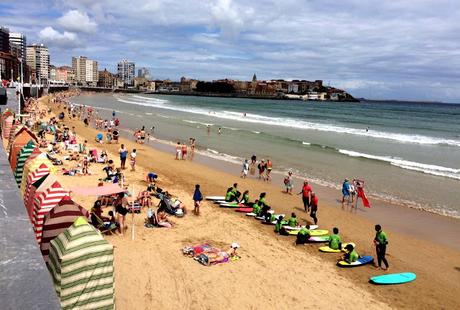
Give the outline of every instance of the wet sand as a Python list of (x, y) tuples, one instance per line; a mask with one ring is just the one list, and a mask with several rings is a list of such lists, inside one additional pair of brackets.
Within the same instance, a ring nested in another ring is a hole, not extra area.
[[(368, 283), (368, 277), (384, 273), (370, 266), (348, 269), (340, 269), (334, 265), (338, 255), (319, 253), (317, 244), (295, 247), (293, 237), (278, 236), (273, 233), (273, 227), (262, 225), (256, 221), (227, 209), (221, 209), (210, 203), (204, 203), (200, 218), (189, 214), (181, 219), (172, 219), (176, 224), (173, 229), (145, 229), (142, 225), (144, 215), (135, 215), (136, 238), (133, 242), (128, 236), (107, 236), (108, 241), (115, 245), (116, 291), (117, 306), (122, 308), (145, 309), (154, 306), (167, 309), (176, 307), (197, 309), (232, 308), (262, 308), (279, 309), (295, 307), (306, 308), (372, 308), (381, 309), (387, 307), (427, 309), (456, 309), (460, 303), (457, 293), (460, 289), (460, 253), (457, 249), (440, 244), (424, 237), (416, 238), (411, 235), (411, 231), (401, 231), (396, 221), (377, 215), (389, 237), (388, 257), (392, 272), (412, 271), (419, 276), (415, 282), (400, 286), (375, 286)], [(195, 183), (201, 184), (203, 195), (223, 195), (231, 183), (238, 182), (240, 189), (250, 189), (252, 200), (262, 191), (268, 192), (268, 203), (279, 213), (296, 212), (301, 220), (311, 220), (302, 210), (299, 196), (285, 195), (276, 177), (271, 185), (254, 179), (239, 179), (239, 168), (230, 174), (224, 164), (196, 156), (194, 161), (175, 161), (172, 154), (122, 139), (129, 149), (137, 148), (139, 171), (135, 173), (127, 172), (128, 183), (145, 186), (142, 180), (147, 171), (154, 171), (160, 175), (159, 186), (178, 195), (190, 210), (192, 206), (191, 196)], [(313, 185), (320, 198), (319, 223), (322, 228), (331, 230), (333, 226), (339, 226), (343, 240), (357, 243), (357, 251), (362, 255), (375, 255), (372, 245), (374, 220), (366, 213), (377, 212), (378, 207), (356, 214), (342, 210), (336, 200), (338, 195)], [(241, 245), (241, 260), (207, 268), (181, 255), (179, 250), (183, 245), (207, 241), (221, 247), (235, 240)], [(98, 175), (79, 177), (60, 177), (71, 186), (96, 185)], [(80, 121), (67, 121), (68, 126), (76, 126), (78, 134), (92, 142), (96, 133), (95, 129), (85, 128)], [(98, 149), (105, 148), (118, 165), (116, 151), (120, 145), (98, 145)], [(94, 199), (88, 197), (76, 197), (85, 207), (89, 207)], [(297, 190), (300, 184), (297, 180)], [(393, 227), (387, 222), (393, 222)]]

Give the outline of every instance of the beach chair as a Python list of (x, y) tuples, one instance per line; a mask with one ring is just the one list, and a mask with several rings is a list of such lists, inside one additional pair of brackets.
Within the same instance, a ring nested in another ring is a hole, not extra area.
[(110, 225), (106, 225), (102, 219), (97, 216), (94, 212), (91, 212), (90, 214), (91, 218), (91, 222), (95, 228), (99, 230), (102, 234), (113, 234), (113, 231), (117, 229), (117, 227), (115, 224), (111, 223)]

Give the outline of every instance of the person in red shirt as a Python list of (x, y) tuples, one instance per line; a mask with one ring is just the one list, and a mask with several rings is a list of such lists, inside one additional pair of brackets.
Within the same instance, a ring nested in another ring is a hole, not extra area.
[(318, 203), (318, 198), (314, 192), (311, 192), (310, 210), (310, 217), (314, 220), (314, 224), (317, 225), (318, 221), (317, 217)]
[(310, 207), (310, 197), (312, 190), (312, 189), (307, 180), (305, 180), (302, 188), (301, 192), (298, 193), (299, 195), (302, 194), (302, 199), (304, 207), (305, 212), (308, 212)]

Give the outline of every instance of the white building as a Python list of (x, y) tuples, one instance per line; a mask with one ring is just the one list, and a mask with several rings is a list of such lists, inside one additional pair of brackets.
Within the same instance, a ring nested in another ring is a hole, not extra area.
[(27, 59), (27, 47), (26, 36), (20, 33), (10, 33), (9, 36), (10, 45), (14, 45), (18, 47), (18, 49), (20, 52), (18, 56), (25, 60)]
[(127, 60), (123, 60), (118, 63), (118, 68), (117, 72), (119, 77), (124, 83), (125, 86), (134, 86), (135, 68), (135, 63)]
[(84, 85), (96, 86), (98, 79), (98, 65), (97, 61), (91, 60), (83, 56), (77, 57), (72, 57), (72, 67), (75, 81), (79, 84)]
[(150, 79), (150, 72), (148, 68), (143, 67), (138, 70), (138, 75), (137, 77), (141, 78)]
[(35, 70), (37, 79), (41, 79), (42, 83), (47, 81), (49, 79), (49, 75), (50, 57), (48, 48), (42, 44), (34, 44), (26, 47), (26, 59), (27, 65), (29, 65), (32, 70)]

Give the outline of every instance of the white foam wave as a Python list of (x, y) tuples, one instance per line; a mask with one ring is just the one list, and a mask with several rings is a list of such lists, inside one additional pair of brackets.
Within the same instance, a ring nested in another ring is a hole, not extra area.
[(206, 126), (212, 126), (215, 124), (201, 122), (197, 121), (189, 120), (183, 120), (184, 122), (194, 124), (198, 124)]
[(255, 134), (259, 134), (262, 132), (258, 131), (250, 131)]
[(207, 151), (214, 154), (219, 154), (219, 152), (215, 150), (208, 148), (205, 150)]
[(377, 139), (383, 139), (390, 140), (402, 143), (410, 143), (426, 145), (446, 145), (460, 147), (460, 140), (448, 139), (437, 137), (433, 137), (421, 135), (415, 135), (372, 130), (367, 130), (360, 128), (351, 128), (330, 124), (326, 124), (303, 121), (297, 119), (278, 117), (272, 117), (249, 113), (244, 116), (241, 112), (225, 111), (216, 111), (212, 113), (205, 109), (199, 108), (195, 108), (172, 105), (170, 101), (151, 97), (146, 97), (135, 95), (128, 98), (132, 100), (123, 99), (116, 97), (118, 101), (126, 103), (145, 106), (203, 115), (224, 119), (243, 122), (269, 125), (319, 131), (328, 132), (332, 132), (340, 134), (348, 134)]
[(153, 115), (153, 113), (146, 112), (145, 114), (148, 115)]
[(342, 154), (347, 155), (353, 157), (359, 157), (382, 161), (387, 162), (394, 166), (409, 170), (421, 172), (428, 174), (450, 178), (460, 180), (460, 169), (453, 168), (421, 163), (405, 160), (397, 157), (385, 156), (381, 156), (362, 153), (359, 152), (340, 149), (339, 152)]
[(310, 146), (311, 144), (312, 143), (302, 141), (303, 146), (304, 145), (306, 145)]

